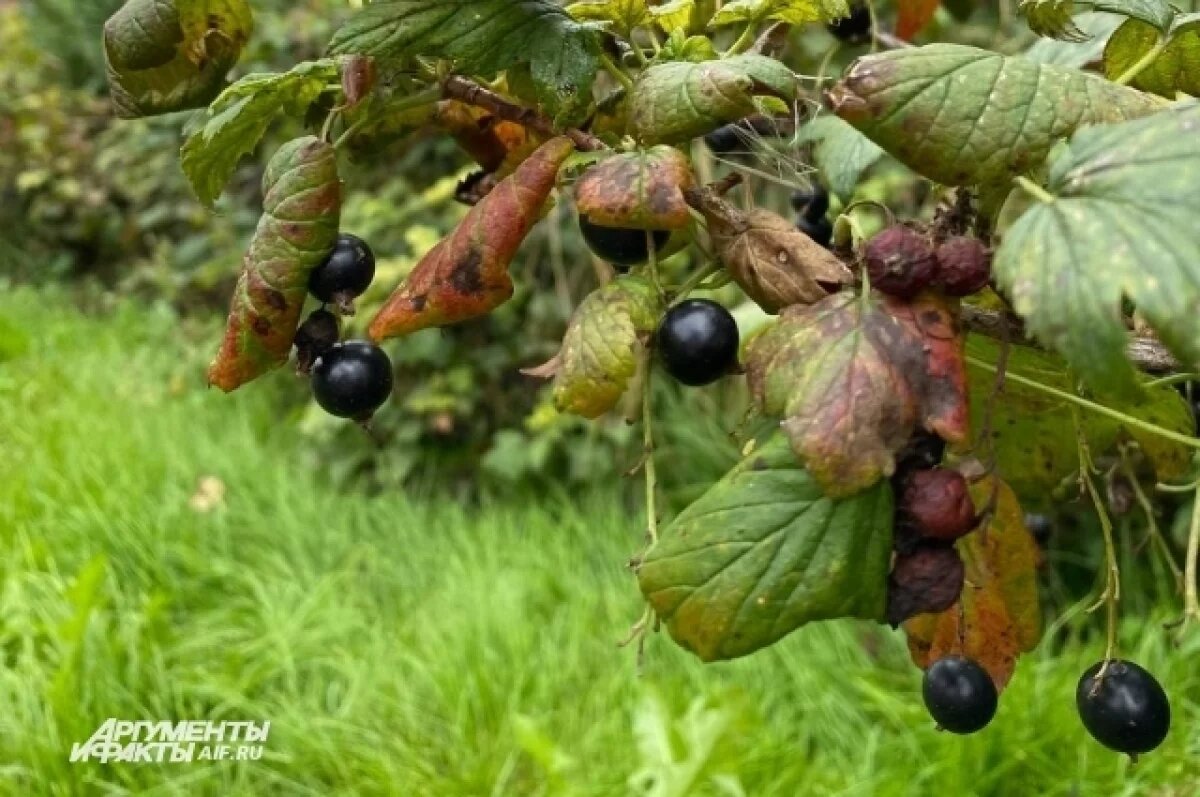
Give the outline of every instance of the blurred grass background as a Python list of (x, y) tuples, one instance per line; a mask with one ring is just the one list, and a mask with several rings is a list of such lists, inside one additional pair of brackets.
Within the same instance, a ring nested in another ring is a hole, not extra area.
[[(744, 661), (704, 666), (660, 635), (650, 636), (640, 676), (633, 651), (616, 647), (642, 609), (633, 579), (622, 564), (639, 548), (641, 524), (631, 519), (617, 485), (588, 492), (484, 497), (471, 504), (412, 492), (369, 495), (334, 488), (313, 468), (270, 387), (226, 397), (198, 385), (216, 325), (183, 320), (168, 306), (0, 284), (0, 527), (6, 552), (0, 567), (0, 794), (129, 794), (654, 795), (1195, 795), (1200, 787), (1200, 675), (1196, 634), (1173, 650), (1157, 623), (1169, 617), (1166, 608), (1124, 624), (1121, 650), (1156, 672), (1173, 699), (1176, 724), (1164, 747), (1133, 765), (1089, 740), (1076, 718), (1073, 695), (1078, 674), (1100, 654), (1101, 640), (1067, 629), (1022, 659), (992, 727), (969, 739), (936, 732), (919, 699), (919, 676), (897, 634), (854, 622), (815, 625)], [(106, 717), (271, 720), (271, 735), (263, 761), (201, 765), (69, 765), (70, 743), (87, 739)], [(282, 393), (297, 387), (282, 379), (270, 381)]]
[[(1178, 611), (1169, 576), (1143, 546), (1144, 526), (1134, 515), (1118, 520), (1123, 579), (1122, 652), (1154, 671), (1171, 695), (1177, 718), (1167, 745), (1134, 766), (1088, 739), (1074, 713), (1077, 675), (1102, 654), (1096, 621), (1076, 614), (1021, 663), (991, 728), (967, 740), (935, 732), (919, 700), (919, 678), (898, 635), (865, 623), (823, 623), (742, 661), (702, 666), (660, 634), (650, 637), (640, 675), (634, 652), (616, 647), (643, 608), (625, 562), (642, 547), (642, 511), (621, 474), (637, 459), (639, 442), (619, 417), (593, 425), (553, 413), (546, 390), (516, 371), (552, 355), (569, 312), (597, 279), (565, 209), (537, 229), (515, 267), (518, 295), (490, 318), (389, 347), (398, 369), (398, 393), (375, 424), (383, 445), (312, 410), (304, 384), (282, 370), (229, 397), (204, 390), (202, 377), (260, 200), (257, 185), (265, 155), (301, 127), (286, 121), (242, 168), (213, 215), (194, 202), (176, 162), (184, 116), (116, 124), (104, 96), (98, 28), (120, 0), (0, 0), (0, 466), (0, 795), (645, 795), (1197, 795), (1200, 791), (1198, 635), (1174, 649), (1158, 625)], [(418, 132), (350, 165), (346, 228), (368, 237), (380, 255), (380, 276), (359, 319), (463, 213), (450, 198), (467, 161), (443, 138)], [(68, 752), (107, 718), (271, 720), (272, 733), (262, 762), (186, 766), (68, 764)], [(693, 498), (734, 462), (744, 398), (735, 384), (684, 393), (659, 384), (660, 478), (668, 511)], [(239, 72), (282, 68), (319, 53), (346, 2), (256, 0), (257, 32)], [(1094, 527), (1061, 516), (1048, 552), (1043, 591), (1052, 617), (1079, 606), (1095, 584), (1100, 546)], [(907, 175), (884, 164), (868, 176), (863, 194), (915, 215), (930, 199)], [(991, 41), (995, 9), (982, 3), (969, 24), (946, 22), (963, 41)], [(812, 74), (829, 39), (815, 27), (798, 46), (796, 69)], [(762, 198), (783, 211), (785, 190)]]

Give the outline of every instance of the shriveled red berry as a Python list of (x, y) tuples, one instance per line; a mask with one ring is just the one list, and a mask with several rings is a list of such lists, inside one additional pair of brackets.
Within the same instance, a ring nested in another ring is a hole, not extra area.
[(951, 542), (971, 531), (978, 522), (965, 478), (959, 472), (948, 469), (936, 468), (911, 473), (905, 483), (900, 503), (900, 511), (924, 537)]
[(977, 292), (987, 285), (991, 275), (991, 255), (980, 240), (967, 236), (954, 236), (941, 243), (936, 250), (937, 272), (936, 281), (947, 295), (959, 297), (967, 296)]
[(964, 563), (954, 547), (927, 543), (908, 553), (897, 555), (889, 577), (886, 613), (886, 621), (894, 626), (918, 614), (944, 611), (954, 604), (961, 593), (965, 576)]
[(882, 231), (867, 242), (864, 253), (866, 266), (872, 287), (890, 295), (902, 298), (911, 298), (932, 284), (937, 274), (937, 262), (933, 248), (928, 238), (915, 230), (901, 225), (895, 225)]

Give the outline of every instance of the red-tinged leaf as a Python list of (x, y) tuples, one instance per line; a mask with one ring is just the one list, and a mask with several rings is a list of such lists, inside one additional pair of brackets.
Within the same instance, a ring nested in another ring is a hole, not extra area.
[(690, 210), (683, 192), (693, 185), (694, 180), (687, 158), (679, 150), (666, 146), (657, 146), (652, 148), (609, 157), (587, 171), (576, 184), (576, 201), (579, 213), (596, 225), (658, 230), (671, 230), (686, 227), (690, 220)]
[(263, 177), (264, 203), (263, 214), (244, 260), (243, 269), (234, 292), (224, 342), (208, 373), (210, 383), (228, 392), (287, 361), (306, 296), (309, 275), (333, 247), (339, 230), (341, 191), (334, 148), (323, 141), (309, 135), (286, 143), (272, 158)]
[(545, 143), (510, 176), (502, 181), (481, 201), (470, 210), (454, 231), (423, 257), (406, 280), (392, 295), (371, 323), (370, 334), (376, 340), (408, 334), (424, 328), (456, 323), (486, 314), (511, 297), (514, 288), (507, 269), (524, 239), (539, 217), (543, 206), (555, 184), (558, 170), (574, 149), (570, 139), (558, 137)]
[(438, 102), (435, 114), (435, 122), (449, 133), (456, 141), (486, 173), (499, 173), (501, 177), (511, 173), (544, 139), (521, 125), (514, 122), (499, 119), (485, 110), (454, 100)]
[(894, 457), (919, 425), (954, 443), (967, 439), (968, 413), (964, 360), (956, 310), (946, 298), (926, 293), (907, 303), (897, 299), (863, 298), (845, 291), (811, 305), (785, 308), (778, 321), (747, 344), (745, 362), (748, 382), (759, 408), (780, 418), (794, 450), (830, 497), (847, 496), (866, 488), (894, 471)]
[(895, 33), (899, 38), (909, 41), (927, 25), (934, 17), (940, 4), (940, 0), (898, 0), (898, 13)]
[(972, 495), (979, 510), (985, 509), (995, 496), (994, 512), (979, 529), (958, 541), (957, 548), (966, 565), (965, 583), (959, 601), (942, 613), (918, 615), (904, 624), (911, 656), (918, 666), (926, 668), (934, 661), (946, 655), (963, 655), (980, 663), (989, 673), (1000, 690), (1008, 683), (1019, 654), (1035, 647), (1041, 635), (1040, 611), (1036, 580), (1036, 572), (1039, 556), (1036, 544), (1024, 523), (1024, 516), (1015, 493), (1002, 481), (990, 477), (972, 487)]
[(347, 57), (343, 66), (341, 75), (343, 92), (347, 110), (356, 106), (366, 98), (374, 88), (377, 78), (377, 72), (374, 59), (367, 56), (353, 55)]

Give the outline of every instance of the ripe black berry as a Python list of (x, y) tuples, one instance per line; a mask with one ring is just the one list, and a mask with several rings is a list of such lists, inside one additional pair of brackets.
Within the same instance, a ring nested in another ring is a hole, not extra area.
[(336, 345), (317, 359), (312, 370), (312, 388), (315, 399), (324, 410), (334, 416), (359, 420), (368, 420), (390, 395), (394, 384), (391, 361), (382, 349), (368, 341), (348, 341)]
[(334, 248), (325, 259), (310, 275), (308, 287), (311, 294), (322, 302), (337, 304), (342, 311), (353, 312), (352, 300), (362, 294), (370, 285), (375, 273), (375, 258), (371, 248), (361, 239), (351, 234), (342, 234), (338, 238)]
[(717, 128), (704, 136), (704, 141), (709, 150), (715, 154), (722, 155), (737, 151), (747, 149), (747, 144), (743, 139), (743, 133), (737, 124), (727, 124)]
[(841, 41), (853, 44), (862, 44), (871, 40), (871, 21), (870, 10), (865, 2), (855, 2), (851, 4), (849, 16), (841, 18), (827, 25), (829, 32)]
[(913, 471), (932, 469), (940, 464), (945, 453), (946, 443), (941, 437), (934, 433), (923, 430), (917, 430), (896, 457), (896, 470), (893, 481), (899, 487)]
[(693, 299), (684, 301), (668, 310), (660, 324), (656, 336), (657, 346), (665, 368), (679, 382), (691, 386), (705, 385), (715, 381), (727, 373), (736, 365), (739, 342), (738, 328), (731, 314), (722, 306), (709, 300)]
[(890, 295), (902, 298), (910, 298), (918, 294), (932, 283), (937, 273), (937, 262), (933, 248), (928, 239), (916, 231), (902, 225), (895, 225), (882, 231), (867, 242), (864, 252), (866, 268), (872, 287)]
[(1043, 514), (1029, 513), (1024, 516), (1024, 522), (1028, 530), (1039, 545), (1044, 546), (1047, 544), (1054, 530), (1054, 523), (1051, 517)]
[(981, 241), (970, 236), (954, 236), (946, 240), (937, 247), (936, 254), (938, 271), (936, 280), (947, 295), (959, 297), (968, 296), (977, 292), (987, 285), (991, 275), (991, 256)]
[[(640, 229), (604, 226), (593, 224), (584, 216), (579, 216), (579, 226), (584, 239), (591, 250), (599, 257), (617, 266), (631, 267), (646, 262), (649, 257), (649, 248), (647, 240), (647, 231)], [(652, 231), (652, 236), (655, 250), (660, 251), (671, 235), (666, 231)]]
[(1156, 679), (1142, 667), (1130, 661), (1112, 660), (1100, 681), (1095, 679), (1104, 662), (1097, 662), (1083, 674), (1076, 690), (1077, 708), (1085, 728), (1098, 741), (1111, 749), (1132, 755), (1148, 752), (1159, 746), (1167, 735), (1170, 725), (1170, 706), (1166, 694)]
[(929, 712), (940, 728), (959, 734), (969, 734), (981, 730), (991, 721), (997, 708), (998, 698), (995, 685), (987, 672), (978, 664), (970, 659), (958, 656), (947, 656), (932, 663), (925, 673), (922, 688), (924, 702)]
[(312, 312), (298, 329), (294, 341), (297, 352), (297, 372), (308, 375), (316, 359), (333, 347), (340, 337), (339, 319), (332, 313), (322, 308)]
[(815, 242), (824, 247), (828, 248), (832, 240), (833, 231), (832, 224), (823, 216), (813, 219), (801, 214), (796, 221), (796, 227)]
[(792, 206), (795, 211), (802, 212), (803, 216), (811, 221), (824, 217), (829, 208), (829, 193), (820, 183), (814, 182), (809, 190), (797, 190), (792, 193), (790, 200)]
[(970, 532), (978, 522), (965, 478), (956, 470), (937, 468), (912, 472), (906, 480), (899, 501), (898, 514), (909, 520), (923, 537), (950, 542)]

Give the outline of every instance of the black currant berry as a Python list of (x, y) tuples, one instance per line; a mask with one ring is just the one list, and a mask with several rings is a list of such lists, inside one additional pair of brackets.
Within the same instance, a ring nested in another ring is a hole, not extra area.
[(718, 155), (723, 155), (746, 149), (747, 145), (743, 138), (743, 133), (737, 123), (722, 125), (704, 136), (704, 142), (711, 152)]
[(988, 673), (977, 663), (970, 659), (958, 656), (947, 656), (932, 663), (925, 673), (922, 688), (924, 702), (929, 712), (940, 728), (959, 734), (969, 734), (981, 730), (991, 721), (997, 708), (998, 699), (996, 687)]
[(864, 255), (866, 268), (872, 287), (884, 293), (901, 298), (912, 298), (934, 282), (937, 272), (937, 262), (933, 248), (925, 235), (897, 223), (874, 236), (865, 246)]
[(1159, 746), (1167, 735), (1170, 725), (1170, 706), (1167, 696), (1158, 681), (1142, 667), (1130, 661), (1112, 660), (1099, 682), (1096, 677), (1104, 662), (1098, 662), (1085, 671), (1077, 687), (1076, 696), (1077, 708), (1084, 726), (1097, 741), (1111, 749), (1132, 755), (1148, 752)]
[[(640, 229), (604, 226), (593, 224), (582, 214), (579, 218), (579, 227), (585, 241), (593, 253), (599, 257), (617, 266), (631, 267), (646, 262), (650, 256), (646, 230)], [(669, 231), (652, 231), (652, 236), (655, 250), (660, 252), (670, 237)]]
[(850, 5), (850, 14), (827, 25), (827, 28), (831, 34), (840, 40), (852, 44), (861, 44), (869, 42), (871, 37), (871, 19), (870, 10), (865, 2), (855, 2)]
[(665, 368), (677, 381), (690, 386), (702, 386), (718, 380), (736, 365), (739, 342), (739, 333), (735, 320), (725, 308), (714, 302), (702, 299), (685, 300), (667, 311), (656, 333), (657, 347)]
[(1036, 542), (1041, 546), (1045, 546), (1048, 542), (1054, 530), (1054, 523), (1051, 517), (1043, 514), (1029, 513), (1024, 516), (1024, 523)]
[(944, 293), (951, 296), (962, 297), (974, 294), (987, 285), (990, 279), (992, 258), (983, 243), (975, 238), (967, 236), (954, 236), (944, 241), (937, 247), (936, 256), (938, 270), (937, 281)]
[(946, 445), (945, 441), (936, 434), (923, 430), (919, 430), (912, 436), (896, 458), (897, 465), (894, 481), (898, 484), (914, 471), (931, 469), (940, 464), (944, 456)]
[(334, 416), (363, 421), (369, 419), (391, 394), (393, 385), (393, 372), (390, 360), (383, 350), (370, 342), (355, 340), (337, 344), (318, 358), (312, 369), (312, 388), (315, 399), (324, 410)]
[(899, 515), (910, 520), (922, 537), (951, 542), (968, 533), (977, 525), (978, 520), (966, 480), (958, 471), (942, 468), (913, 471), (905, 481), (899, 500), (897, 511)]
[(336, 304), (345, 312), (353, 312), (352, 300), (361, 295), (370, 285), (375, 273), (375, 258), (371, 248), (361, 239), (351, 234), (342, 234), (338, 238), (334, 248), (325, 259), (310, 275), (308, 287), (311, 294), (322, 302)]
[(294, 339), (294, 344), (297, 350), (297, 371), (301, 374), (309, 374), (316, 359), (333, 347), (340, 337), (340, 328), (337, 316), (323, 308), (312, 312), (298, 329)]
[(796, 227), (815, 242), (824, 247), (828, 248), (832, 242), (833, 230), (832, 224), (823, 216), (813, 219), (802, 213), (796, 220)]

